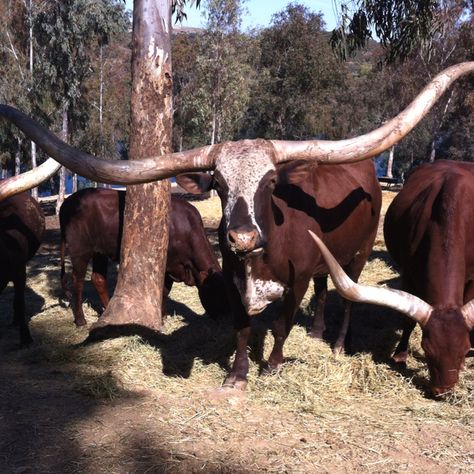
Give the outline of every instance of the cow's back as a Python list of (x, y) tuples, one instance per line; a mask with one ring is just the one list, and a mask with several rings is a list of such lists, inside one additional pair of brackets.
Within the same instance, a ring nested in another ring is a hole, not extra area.
[(311, 230), (321, 237), (342, 265), (348, 264), (363, 245), (374, 238), (378, 223), (381, 205), (381, 191), (376, 176), (374, 165), (372, 161), (343, 165), (317, 165), (309, 178), (299, 185), (278, 186), (274, 193), (274, 217), (276, 224), (276, 230), (273, 234), (274, 241), (269, 243), (273, 248), (288, 248), (288, 254), (277, 252), (273, 254), (287, 260), (279, 262), (274, 268), (288, 268), (288, 275), (279, 277), (281, 281), (290, 281), (292, 268), (298, 271), (298, 276), (307, 277), (328, 274), (328, 269), (318, 249), (313, 245), (307, 229)]
[(71, 253), (87, 249), (92, 253), (105, 255), (117, 262), (119, 257), (123, 223), (123, 216), (125, 201), (125, 192), (106, 188), (89, 188), (78, 191), (66, 199), (61, 207), (59, 217), (62, 236), (67, 242)]
[(45, 227), (44, 216), (37, 202), (28, 193), (24, 192), (4, 200), (0, 202), (0, 241), (2, 257), (11, 259), (13, 264), (19, 261), (24, 262), (28, 260), (35, 254), (41, 243)]
[[(384, 235), (387, 248), (393, 258), (401, 268), (405, 288), (432, 304), (437, 303), (438, 295), (443, 294), (443, 299), (450, 298), (457, 304), (462, 304), (462, 298), (454, 293), (462, 292), (465, 282), (474, 278), (474, 246), (471, 241), (474, 230), (474, 207), (470, 205), (474, 199), (474, 164), (450, 161), (438, 161), (431, 164), (422, 165), (411, 173), (403, 188), (395, 198), (387, 210), (384, 225)], [(452, 296), (448, 295), (452, 286)]]

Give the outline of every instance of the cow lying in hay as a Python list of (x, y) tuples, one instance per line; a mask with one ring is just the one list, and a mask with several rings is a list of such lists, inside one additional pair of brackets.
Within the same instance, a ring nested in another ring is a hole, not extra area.
[[(293, 318), (310, 279), (315, 278), (318, 283), (327, 275), (328, 269), (322, 256), (311, 243), (307, 228), (317, 232), (336, 254), (341, 263), (357, 276), (366, 259), (377, 217), (380, 195), (371, 163), (349, 164), (369, 159), (388, 149), (404, 137), (420, 121), (443, 92), (461, 75), (474, 71), (474, 62), (452, 66), (436, 76), (403, 112), (377, 129), (365, 135), (338, 141), (309, 140), (305, 141), (247, 140), (212, 145), (188, 151), (124, 162), (105, 161), (69, 146), (24, 114), (8, 106), (0, 106), (0, 114), (19, 127), (47, 153), (75, 172), (91, 179), (120, 184), (136, 184), (188, 173), (180, 182), (189, 190), (199, 191), (213, 186), (217, 190), (222, 200), (223, 216), (220, 229), (220, 241), (223, 258), (223, 269), (230, 293), (235, 319), (237, 350), (235, 359), (224, 385), (243, 389), (247, 384), (248, 362), (247, 347), (250, 334), (250, 317), (259, 313), (272, 301), (283, 299), (282, 311), (273, 324), (274, 346), (268, 361), (268, 372), (276, 372), (283, 362), (283, 346), (293, 324)], [(347, 316), (336, 345), (341, 348), (348, 325)], [(192, 172), (214, 170), (214, 176)], [(315, 324), (315, 331), (319, 336), (321, 325)], [(318, 294), (318, 300), (322, 303), (323, 297)], [(327, 164), (340, 164), (333, 168)]]
[[(440, 396), (448, 392), (456, 385), (467, 354), (471, 347), (470, 334), (474, 326), (474, 245), (472, 238), (474, 231), (474, 209), (470, 204), (474, 199), (474, 164), (449, 161), (440, 161), (421, 166), (411, 173), (403, 188), (393, 201), (387, 211), (384, 226), (385, 239), (388, 251), (400, 267), (403, 292), (385, 288), (365, 287), (351, 282), (325, 248), (323, 252), (331, 269), (331, 275), (337, 289), (343, 296), (352, 300), (384, 305), (400, 311), (407, 315), (402, 337), (392, 358), (398, 363), (406, 363), (409, 337), (417, 322), (422, 330), (422, 347), (425, 353), (430, 375), (430, 383), (433, 395)], [(314, 237), (320, 248), (324, 245)]]
[[(91, 279), (104, 308), (108, 305), (109, 299), (107, 284), (107, 273), (108, 259), (119, 262), (126, 192), (109, 189), (91, 189), (78, 191), (66, 199), (61, 207), (59, 215), (61, 234), (61, 280), (63, 289), (66, 293), (65, 256), (65, 249), (67, 245), (72, 265), (72, 293), (71, 298), (75, 324), (81, 326), (86, 324), (82, 306), (82, 293), (87, 266), (92, 258), (92, 274)], [(168, 248), (163, 300), (163, 307), (174, 282), (182, 282), (190, 286), (197, 286), (201, 302), (208, 315), (216, 319), (228, 310), (224, 281), (221, 268), (206, 236), (201, 217), (195, 207), (181, 199), (172, 196), (171, 201), (169, 244)]]

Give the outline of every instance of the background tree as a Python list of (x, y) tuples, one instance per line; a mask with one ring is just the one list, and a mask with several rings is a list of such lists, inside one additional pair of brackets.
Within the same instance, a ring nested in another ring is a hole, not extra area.
[(348, 127), (337, 120), (339, 113), (339, 104), (343, 104), (347, 77), (346, 66), (337, 63), (329, 47), (321, 14), (314, 13), (300, 4), (290, 4), (285, 10), (273, 16), (271, 26), (261, 32), (259, 38), (261, 53), (256, 67), (257, 71), (258, 83), (252, 94), (252, 106), (249, 112), (249, 128), (255, 136), (268, 137), (277, 137), (283, 139), (303, 139), (316, 136), (330, 138), (342, 137)]
[[(61, 2), (49, 2), (46, 8), (37, 15), (34, 20), (34, 32), (38, 45), (38, 54), (41, 58), (38, 68), (42, 77), (46, 77), (51, 98), (56, 108), (60, 111), (61, 121), (62, 139), (67, 142), (71, 142), (71, 133), (74, 128), (78, 128), (87, 119), (87, 110), (81, 101), (85, 92), (84, 88), (85, 80), (91, 73), (91, 53), (97, 41), (102, 42), (110, 33), (123, 13), (123, 3), (112, 0), (104, 0), (93, 2), (86, 0), (65, 0)], [(65, 169), (61, 167), (59, 193), (56, 207), (57, 213), (64, 199), (65, 187)], [(113, 17), (110, 11), (114, 11), (118, 14)]]
[(194, 136), (189, 145), (194, 146), (198, 144), (213, 143), (234, 138), (240, 127), (248, 106), (249, 92), (252, 77), (248, 58), (249, 40), (239, 31), (243, 9), (244, 0), (207, 0), (204, 5), (207, 22), (206, 27), (202, 33), (185, 39), (181, 33), (175, 39), (175, 49), (185, 60), (192, 59), (192, 63), (176, 59), (175, 86), (177, 111), (175, 118), (178, 132), (186, 130)]
[[(472, 48), (469, 52), (469, 34), (472, 30), (473, 3), (462, 0), (415, 0), (396, 2), (391, 0), (373, 1), (362, 0), (341, 3), (341, 26), (333, 32), (332, 43), (339, 55), (346, 59), (368, 43), (373, 31), (381, 41), (383, 54), (374, 65), (375, 72), (370, 80), (371, 88), (379, 86), (380, 96), (388, 99), (378, 105), (372, 104), (371, 110), (386, 110), (385, 116), (393, 116), (438, 72), (453, 64), (472, 59)], [(449, 130), (458, 131), (469, 140), (470, 135), (467, 122), (461, 118), (469, 107), (469, 84), (473, 83), (468, 79), (456, 85), (437, 103), (428, 116), (407, 138), (397, 145), (396, 154), (401, 170), (421, 161), (432, 161), (438, 157), (472, 159), (471, 147), (466, 142), (449, 156), (446, 152), (449, 140)]]

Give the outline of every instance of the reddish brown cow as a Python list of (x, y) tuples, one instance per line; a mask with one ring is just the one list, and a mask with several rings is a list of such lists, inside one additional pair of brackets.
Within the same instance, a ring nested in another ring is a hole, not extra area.
[[(384, 233), (387, 249), (400, 267), (403, 289), (427, 302), (432, 307), (429, 318), (421, 325), (423, 334), (422, 345), (428, 363), (433, 391), (439, 395), (449, 390), (457, 383), (459, 371), (470, 348), (470, 334), (472, 322), (464, 316), (463, 306), (474, 298), (474, 208), (471, 204), (474, 200), (474, 164), (449, 161), (439, 161), (432, 164), (422, 165), (410, 175), (403, 189), (396, 197), (387, 211), (384, 226)], [(395, 361), (405, 363), (407, 356), (408, 339), (417, 321), (408, 318), (401, 339), (393, 357)]]
[(396, 197), (387, 211), (384, 227), (385, 240), (389, 251), (401, 270), (403, 292), (384, 288), (364, 287), (354, 284), (335, 266), (331, 272), (337, 288), (344, 296), (353, 300), (385, 305), (398, 310), (410, 317), (406, 322), (402, 337), (393, 357), (396, 362), (406, 363), (409, 337), (416, 323), (420, 324), (422, 331), (422, 346), (425, 352), (430, 374), (432, 391), (436, 395), (441, 395), (452, 389), (457, 382), (466, 354), (471, 348), (470, 336), (474, 323), (474, 245), (472, 238), (474, 231), (474, 209), (470, 204), (474, 199), (474, 164), (449, 161), (439, 161), (432, 164), (422, 165), (410, 175), (402, 190)]
[(0, 292), (4, 289), (10, 281), (14, 283), (14, 299), (13, 303), (14, 323), (19, 326), (21, 344), (26, 344), (32, 341), (25, 317), (25, 299), (24, 295), (26, 282), (26, 263), (33, 257), (40, 245), (45, 227), (44, 216), (36, 201), (26, 193), (21, 193), (6, 199), (0, 202)]
[[(82, 307), (82, 295), (85, 275), (89, 261), (92, 259), (92, 275), (91, 279), (104, 307), (108, 305), (109, 299), (106, 279), (108, 259), (119, 262), (125, 200), (125, 192), (111, 189), (91, 189), (80, 190), (67, 198), (61, 207), (59, 216), (61, 231), (61, 279), (64, 291), (66, 288), (66, 282), (64, 258), (66, 243), (71, 257), (73, 282), (72, 289), (72, 305), (76, 326), (86, 325)], [(207, 239), (199, 212), (190, 204), (173, 196), (171, 202), (170, 235), (167, 258), (163, 304), (168, 296), (174, 281), (182, 282), (190, 286), (197, 286), (202, 305), (211, 317), (216, 318), (227, 310), (227, 302), (222, 272), (216, 257)]]
[[(309, 228), (321, 235), (353, 278), (357, 279), (371, 250), (377, 229), (381, 200), (381, 194), (372, 161), (348, 165), (328, 166), (297, 162), (270, 169), (262, 176), (258, 174), (264, 166), (255, 166), (256, 156), (272, 161), (272, 149), (266, 146), (256, 147), (253, 142), (235, 161), (217, 169), (213, 177), (198, 173), (178, 176), (178, 183), (190, 192), (207, 191), (212, 185), (217, 191), (222, 201), (223, 217), (219, 231), (224, 273), (230, 289), (231, 303), (238, 333), (236, 358), (231, 372), (226, 380), (226, 385), (241, 387), (245, 386), (248, 367), (247, 349), (250, 332), (250, 316), (259, 314), (273, 301), (283, 299), (282, 309), (273, 326), (275, 345), (267, 363), (267, 372), (277, 371), (283, 362), (283, 346), (293, 324), (293, 318), (312, 278), (316, 288), (316, 303), (312, 333), (316, 337), (322, 337), (324, 326), (324, 304), (326, 296), (326, 277), (328, 270), (320, 253), (313, 247), (305, 229)], [(347, 304), (344, 321), (335, 349), (342, 351), (349, 323), (349, 306)]]

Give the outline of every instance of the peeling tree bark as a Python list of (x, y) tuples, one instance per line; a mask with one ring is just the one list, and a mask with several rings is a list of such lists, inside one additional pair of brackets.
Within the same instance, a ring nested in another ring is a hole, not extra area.
[[(114, 295), (101, 318), (92, 328), (93, 332), (107, 326), (142, 326), (160, 331), (162, 323), (161, 307), (168, 238), (168, 219), (170, 200), (169, 182), (165, 180), (152, 184), (129, 186), (127, 190), (124, 231), (122, 241), (120, 270)], [(171, 144), (172, 115), (171, 32), (171, 0), (134, 0), (133, 35), (131, 124), (130, 160), (138, 159), (170, 152)]]

